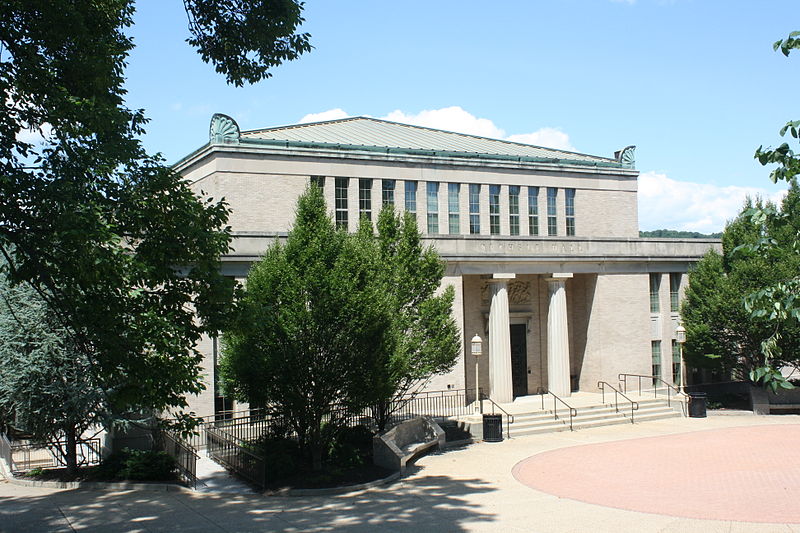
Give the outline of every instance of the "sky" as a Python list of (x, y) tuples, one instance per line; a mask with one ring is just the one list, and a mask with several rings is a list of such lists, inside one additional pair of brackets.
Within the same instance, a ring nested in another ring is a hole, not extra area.
[(466, 0), (389, 1), (381, 0), (306, 0), (302, 30), (310, 33), (313, 51), (275, 69), (273, 78), (240, 89), (230, 85), (185, 42), (189, 32), (181, 0), (139, 0), (131, 34), (137, 47), (129, 58), (126, 87), (128, 107), (145, 109), (150, 120), (144, 140), (149, 151), (162, 153), (168, 162), (174, 162), (206, 143), (211, 115), (217, 111), (234, 117), (243, 130), (362, 115), (610, 157), (626, 145), (636, 145), (636, 167), (639, 171), (639, 218), (642, 231), (663, 228), (707, 232), (719, 231), (738, 213), (746, 195), (778, 200), (786, 186), (770, 183), (767, 170), (752, 158), (757, 147), (781, 144), (779, 130), (787, 120), (800, 118), (795, 94), (800, 81), (800, 54), (787, 58), (772, 49), (772, 43), (800, 27), (800, 2), (777, 0), (500, 0), (493, 2)]

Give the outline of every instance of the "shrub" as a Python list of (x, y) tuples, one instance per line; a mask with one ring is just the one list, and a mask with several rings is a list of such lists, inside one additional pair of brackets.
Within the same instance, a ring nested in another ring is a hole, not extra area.
[(141, 481), (171, 481), (177, 479), (176, 466), (174, 459), (165, 452), (161, 451), (151, 451), (135, 450), (126, 448), (121, 451), (109, 456), (98, 469), (98, 477), (106, 479)]
[(328, 454), (328, 459), (331, 464), (338, 467), (354, 467), (363, 465), (371, 462), (373, 433), (370, 429), (363, 425), (359, 425), (352, 427), (339, 428), (332, 439)]
[(252, 446), (253, 452), (264, 458), (266, 466), (266, 475), (268, 480), (273, 481), (284, 479), (292, 476), (297, 473), (299, 467), (302, 463), (300, 449), (296, 441), (288, 437), (271, 434), (257, 440)]

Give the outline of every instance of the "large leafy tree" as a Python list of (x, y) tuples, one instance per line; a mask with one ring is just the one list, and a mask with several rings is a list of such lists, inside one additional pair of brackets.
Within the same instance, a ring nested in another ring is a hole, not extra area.
[(383, 290), (380, 266), (371, 233), (362, 231), (352, 235), (336, 229), (327, 213), (321, 190), (314, 186), (299, 198), (296, 219), (285, 244), (276, 241), (249, 273), (239, 315), (225, 335), (221, 371), (227, 391), (239, 399), (267, 409), (271, 415), (284, 419), (298, 435), (300, 447), (317, 470), (321, 467), (322, 455), (332, 433), (323, 431), (325, 421), (334, 428), (375, 401), (375, 380), (380, 374), (381, 354), (391, 352), (391, 304)]
[(381, 378), (375, 385), (381, 396), (375, 407), (375, 416), (380, 430), (384, 429), (391, 414), (412, 397), (414, 393), (434, 375), (447, 372), (453, 368), (460, 352), (460, 333), (451, 313), (455, 290), (449, 286), (443, 291), (439, 291), (445, 265), (434, 248), (423, 246), (415, 217), (408, 213), (398, 214), (388, 205), (380, 213), (377, 224), (377, 240), (385, 295), (389, 298), (392, 309), (394, 341), (386, 346), (391, 350), (384, 355)]
[[(687, 331), (685, 354), (688, 363), (695, 367), (718, 368), (725, 374), (736, 373), (757, 381), (765, 374), (755, 377), (759, 370), (766, 367), (768, 360), (763, 348), (765, 342), (772, 342), (771, 364), (775, 366), (797, 366), (800, 362), (800, 327), (792, 323), (779, 325), (764, 314), (752, 315), (743, 304), (743, 296), (759, 291), (800, 273), (800, 256), (793, 252), (793, 235), (783, 227), (773, 227), (770, 223), (764, 231), (752, 224), (749, 215), (752, 211), (768, 209), (781, 215), (783, 219), (800, 225), (800, 190), (794, 182), (780, 209), (770, 204), (747, 202), (739, 216), (726, 226), (722, 238), (723, 254), (711, 251), (699, 262), (690, 274), (690, 280), (682, 310), (683, 321)], [(747, 255), (740, 252), (744, 247), (753, 246), (761, 239), (765, 231), (771, 233), (774, 244), (762, 254)]]
[[(774, 325), (773, 334), (762, 343), (764, 365), (751, 371), (750, 377), (774, 390), (779, 386), (791, 387), (778, 370), (782, 353), (779, 342), (785, 328), (795, 327), (800, 320), (800, 276), (795, 272), (768, 286), (748, 294), (745, 300), (745, 307), (754, 319), (767, 319)], [(760, 230), (760, 237), (756, 243), (741, 246), (739, 253), (767, 256), (772, 253), (774, 248), (779, 247), (778, 238), (790, 240), (790, 246), (782, 245), (787, 253), (797, 255), (800, 251), (800, 223), (772, 208), (768, 207), (763, 209), (755, 208), (748, 213), (752, 224)], [(763, 165), (771, 165), (770, 179), (774, 182), (782, 181), (791, 182), (800, 174), (800, 155), (795, 154), (788, 141), (774, 148), (760, 146), (754, 156)], [(773, 48), (787, 56), (800, 48), (800, 31), (794, 31), (785, 38), (774, 43)], [(800, 120), (786, 122), (779, 132), (782, 137), (788, 135), (795, 143), (800, 137)]]
[[(12, 283), (28, 283), (38, 292), (71, 339), (71, 348), (84, 354), (90, 371), (115, 412), (179, 409), (185, 405), (184, 394), (200, 392), (200, 356), (193, 348), (202, 333), (218, 329), (233, 285), (218, 274), (218, 256), (228, 250), (227, 209), (224, 203), (198, 199), (159, 157), (146, 153), (140, 142), (146, 121), (143, 111), (125, 107), (124, 68), (132, 43), (125, 31), (132, 23), (134, 1), (10, 0), (0, 3), (0, 252), (6, 260), (5, 270)], [(295, 33), (303, 3), (294, 1), (236, 0), (217, 2), (185, 0), (192, 36), (189, 42), (234, 85), (268, 78), (271, 68), (308, 50), (308, 35)]]
[(84, 353), (74, 347), (68, 333), (51, 311), (42, 297), (28, 285), (10, 286), (0, 274), (0, 411), (5, 413), (10, 423), (40, 441), (47, 442), (72, 474), (78, 466), (77, 446), (79, 437), (92, 426), (100, 422), (107, 413), (105, 395), (93, 378), (90, 363)]

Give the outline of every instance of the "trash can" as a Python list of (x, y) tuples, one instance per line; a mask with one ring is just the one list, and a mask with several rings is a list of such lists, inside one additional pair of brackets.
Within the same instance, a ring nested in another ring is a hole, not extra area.
[(503, 440), (502, 427), (502, 415), (498, 414), (483, 414), (483, 440), (487, 442), (499, 442)]
[(690, 417), (706, 417), (707, 413), (706, 411), (707, 407), (706, 403), (707, 397), (706, 393), (698, 392), (693, 392), (688, 394), (689, 398), (688, 412)]

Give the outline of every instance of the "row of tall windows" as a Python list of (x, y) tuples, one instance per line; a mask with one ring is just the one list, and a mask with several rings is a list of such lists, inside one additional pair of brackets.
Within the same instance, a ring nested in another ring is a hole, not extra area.
[[(681, 273), (669, 273), (670, 295), (670, 313), (679, 313), (680, 298), (679, 294), (681, 278)], [(650, 274), (650, 313), (660, 313), (660, 302), (659, 295), (661, 279), (661, 274)]]
[(532, 187), (528, 187), (528, 212), (529, 234), (533, 236), (538, 236), (539, 234), (538, 198), (539, 194), (539, 187)]
[(460, 185), (457, 183), (448, 183), (448, 218), (449, 234), (456, 234), (460, 233), (459, 199), (460, 189)]
[[(673, 384), (679, 385), (681, 381), (681, 367), (680, 346), (675, 339), (671, 339), (671, 366), (662, 365), (661, 340), (651, 340), (652, 360), (652, 376), (666, 379), (670, 370)], [(650, 273), (649, 278), (650, 315), (660, 315), (661, 311), (660, 291), (662, 278), (662, 274)], [(681, 273), (669, 273), (669, 309), (674, 321), (674, 315), (679, 312), (680, 296)], [(654, 336), (660, 336), (660, 322), (657, 316), (651, 318), (657, 326)], [(667, 374), (662, 376), (662, 370)]]
[(480, 195), (481, 185), (477, 184), (469, 184), (469, 214), (470, 234), (480, 234)]
[(439, 182), (427, 182), (427, 228), (429, 234), (439, 234), (438, 213), (438, 198)]
[(652, 340), (651, 343), (652, 369), (652, 376), (657, 377), (661, 376), (661, 340)]
[(509, 186), (508, 190), (509, 192), (509, 230), (511, 236), (520, 235), (519, 212), (519, 204), (520, 186)]
[(558, 190), (555, 188), (547, 188), (547, 211), (548, 233), (549, 236), (553, 236), (557, 235), (557, 194)]
[(395, 180), (388, 180), (384, 179), (386, 180), (382, 180), (382, 206), (393, 205), (395, 204), (394, 196), (395, 184)]
[(489, 212), (490, 234), (495, 235), (500, 235), (500, 185), (489, 185)]
[(372, 179), (367, 179), (361, 178), (359, 181), (359, 218), (365, 217), (370, 220), (372, 219), (372, 209), (371, 205), (372, 191)]
[[(348, 228), (348, 194), (350, 178), (335, 177), (334, 182), (334, 208), (336, 225), (340, 228)], [(461, 186), (457, 183), (447, 183), (447, 214), (448, 234), (460, 234), (460, 200)], [(426, 182), (427, 232), (431, 234), (439, 234), (439, 182)], [(520, 196), (523, 192), (523, 186), (509, 185), (508, 190), (508, 219), (509, 235), (516, 236), (521, 234)], [(469, 221), (469, 234), (481, 234), (481, 184), (469, 184), (468, 193)], [(501, 185), (489, 185), (489, 234), (501, 235)], [(539, 204), (540, 186), (527, 186), (528, 235), (540, 236)], [(358, 178), (358, 203), (359, 215), (372, 220), (372, 206), (373, 178)], [(547, 187), (546, 192), (547, 236), (558, 236), (558, 188)], [(564, 189), (564, 208), (567, 236), (575, 236), (575, 189)], [(418, 181), (404, 181), (404, 209), (416, 217)], [(395, 205), (396, 179), (381, 179), (381, 206)], [(324, 189), (325, 176), (311, 176), (311, 183)], [(677, 289), (671, 292), (672, 307), (677, 308)], [(674, 282), (671, 276), (671, 290)]]

